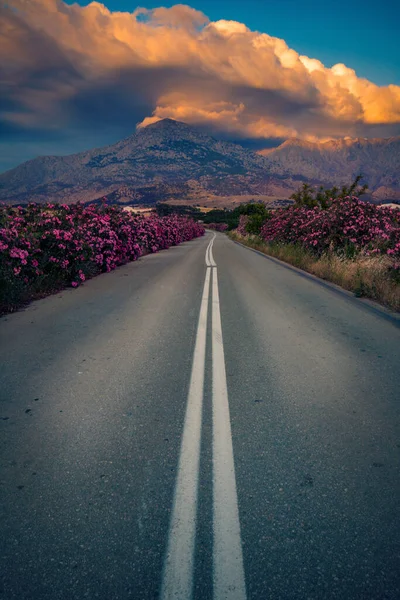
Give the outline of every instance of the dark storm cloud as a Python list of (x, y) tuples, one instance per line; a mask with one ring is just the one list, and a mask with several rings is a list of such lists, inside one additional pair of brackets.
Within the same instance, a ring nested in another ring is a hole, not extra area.
[(141, 9), (132, 14), (111, 12), (96, 1), (89, 6), (67, 5), (60, 0), (12, 0), (12, 7), (2, 4), (0, 23), (0, 53), (7, 59), (0, 64), (0, 133), (3, 141), (18, 144), (25, 136), (37, 145), (50, 139), (60, 139), (60, 153), (72, 148), (71, 136), (83, 131), (89, 148), (102, 134), (105, 144), (116, 135), (129, 135), (140, 120), (145, 125), (166, 116), (185, 121), (233, 139), (265, 141), (265, 146), (291, 136), (314, 140), (343, 136), (398, 135), (400, 119), (400, 88), (393, 85), (381, 88), (366, 80), (358, 78), (355, 72), (340, 63), (328, 69), (318, 60), (299, 55), (282, 40), (247, 29), (242, 23), (223, 21), (212, 23), (200, 12), (182, 5), (150, 11)]

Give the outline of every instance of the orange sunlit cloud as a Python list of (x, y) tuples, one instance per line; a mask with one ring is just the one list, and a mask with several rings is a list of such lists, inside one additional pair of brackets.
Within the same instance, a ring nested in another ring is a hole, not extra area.
[(0, 69), (2, 90), (6, 95), (6, 106), (0, 114), (1, 121), (21, 127), (54, 128), (67, 127), (68, 123), (95, 117), (89, 113), (91, 103), (95, 103), (98, 119), (112, 119), (114, 114), (123, 112), (119, 105), (123, 99), (125, 113), (145, 125), (167, 116), (195, 124), (201, 124), (233, 135), (251, 138), (280, 138), (297, 136), (312, 140), (357, 134), (367, 136), (377, 131), (387, 135), (398, 134), (400, 119), (400, 87), (393, 85), (382, 87), (358, 77), (354, 70), (342, 64), (327, 68), (319, 60), (300, 55), (281, 39), (250, 30), (242, 23), (224, 20), (212, 22), (201, 12), (184, 5), (152, 10), (138, 9), (134, 13), (111, 12), (100, 3), (94, 2), (85, 7), (64, 4), (61, 0), (12, 0), (12, 9), (3, 7), (0, 43), (0, 54), (11, 58)]

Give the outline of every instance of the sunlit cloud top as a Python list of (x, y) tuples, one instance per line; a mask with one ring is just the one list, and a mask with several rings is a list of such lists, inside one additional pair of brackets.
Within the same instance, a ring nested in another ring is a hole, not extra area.
[(0, 130), (11, 140), (31, 135), (44, 136), (103, 127), (120, 131), (123, 123), (128, 135), (139, 121), (144, 125), (165, 117), (175, 118), (238, 138), (270, 139), (296, 136), (311, 140), (350, 136), (390, 136), (400, 134), (400, 87), (395, 85), (381, 87), (358, 76), (351, 67), (339, 63), (328, 69), (317, 58), (300, 55), (281, 39), (249, 29), (244, 23), (226, 20), (212, 22), (201, 12), (184, 5), (148, 10), (140, 8), (131, 13), (110, 11), (102, 4), (93, 1), (89, 6), (67, 5), (60, 0), (13, 0), (1, 8), (0, 53), (8, 59), (0, 65), (1, 102), (0, 107)]

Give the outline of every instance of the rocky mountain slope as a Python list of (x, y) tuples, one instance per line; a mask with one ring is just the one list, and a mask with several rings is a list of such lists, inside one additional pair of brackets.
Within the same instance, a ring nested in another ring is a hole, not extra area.
[(116, 144), (68, 156), (52, 156), (36, 158), (0, 175), (0, 200), (14, 203), (33, 201), (41, 202), (49, 200), (63, 202), (90, 201), (106, 195), (112, 201), (150, 203), (168, 199), (199, 203), (211, 196), (230, 196), (259, 195), (272, 198), (287, 198), (304, 180), (316, 184), (347, 184), (359, 172), (364, 173), (375, 196), (383, 198), (400, 199), (399, 165), (400, 161), (400, 138), (385, 140), (342, 140), (325, 144), (310, 144), (297, 140), (289, 140), (267, 153), (255, 153), (235, 144), (219, 141), (181, 122), (165, 119), (142, 129)]
[(400, 198), (400, 136), (386, 139), (368, 139), (364, 138), (350, 139), (342, 139), (321, 143), (312, 143), (296, 139), (289, 139), (280, 146), (271, 150), (259, 152), (271, 161), (270, 172), (286, 173), (303, 177), (308, 180), (316, 180), (341, 185), (350, 181), (359, 173), (364, 174), (374, 198)]

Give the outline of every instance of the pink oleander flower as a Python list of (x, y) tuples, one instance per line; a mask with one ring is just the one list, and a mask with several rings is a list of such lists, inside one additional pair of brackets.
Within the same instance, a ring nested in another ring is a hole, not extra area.
[[(118, 207), (70, 205), (38, 205), (31, 203), (27, 207), (18, 209), (0, 208), (1, 223), (0, 232), (0, 252), (6, 252), (6, 261), (10, 259), (6, 267), (13, 276), (29, 274), (28, 280), (32, 283), (38, 277), (46, 274), (63, 283), (65, 278), (72, 277), (68, 272), (75, 263), (85, 264), (90, 272), (94, 274), (111, 270), (148, 252), (156, 252), (160, 250), (204, 234), (204, 228), (193, 221), (184, 217), (132, 216)], [(86, 279), (87, 275), (81, 269), (71, 285), (76, 288)], [(13, 264), (14, 260), (20, 264)]]

